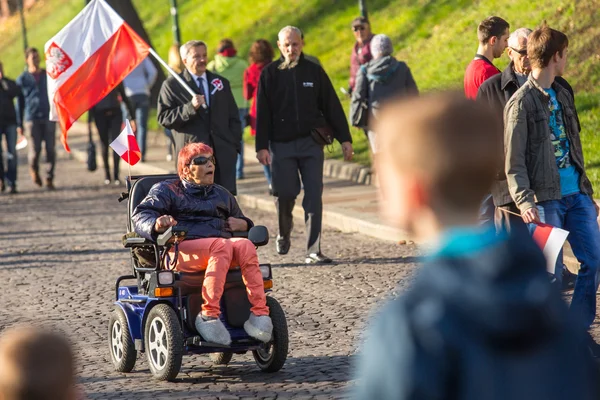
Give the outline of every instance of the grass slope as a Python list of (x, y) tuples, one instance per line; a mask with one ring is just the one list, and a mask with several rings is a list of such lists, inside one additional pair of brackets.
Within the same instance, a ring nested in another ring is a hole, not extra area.
[[(533, 28), (546, 19), (550, 25), (566, 32), (570, 38), (570, 59), (566, 77), (575, 88), (577, 104), (583, 127), (582, 138), (589, 174), (596, 188), (600, 189), (600, 140), (595, 136), (600, 129), (599, 111), (600, 53), (596, 44), (600, 38), (600, 27), (595, 23), (600, 17), (597, 0), (547, 0), (540, 2), (525, 0), (502, 1), (496, 0), (469, 1), (465, 0), (366, 0), (374, 31), (388, 34), (394, 42), (397, 56), (408, 63), (421, 90), (461, 89), (464, 70), (476, 50), (476, 27), (480, 20), (489, 15), (499, 15), (508, 20), (513, 28), (524, 26)], [(209, 54), (221, 38), (230, 37), (236, 42), (240, 55), (245, 55), (253, 41), (258, 38), (265, 38), (275, 44), (278, 30), (288, 24), (299, 26), (305, 32), (307, 53), (318, 57), (329, 74), (336, 89), (347, 86), (349, 54), (353, 41), (348, 22), (358, 13), (357, 0), (289, 0), (283, 3), (275, 0), (240, 1), (234, 0), (204, 1), (178, 0), (182, 40), (203, 39), (209, 44)], [(84, 0), (41, 0), (27, 15), (30, 45), (42, 48), (45, 42), (84, 6)], [(172, 41), (171, 20), (168, 0), (133, 0), (157, 51), (165, 57)], [(7, 75), (14, 77), (22, 70), (20, 28), (17, 18), (11, 18), (0, 27), (0, 59), (4, 61)], [(358, 162), (369, 163), (367, 144), (361, 131), (353, 130)], [(506, 56), (496, 62), (501, 69), (509, 63)], [(343, 99), (345, 109), (349, 109), (347, 99)], [(339, 148), (331, 155), (339, 158)]]

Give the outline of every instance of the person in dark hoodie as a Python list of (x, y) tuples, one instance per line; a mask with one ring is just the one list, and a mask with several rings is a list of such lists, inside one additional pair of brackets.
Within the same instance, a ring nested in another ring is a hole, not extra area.
[(513, 400), (598, 399), (597, 368), (584, 344), (584, 334), (580, 324), (574, 323), (557, 289), (548, 283), (545, 257), (525, 230), (497, 235), (493, 226), (479, 224), (478, 211), (481, 198), (489, 189), (501, 161), (502, 129), (496, 113), (481, 103), (471, 101), (458, 94), (446, 93), (393, 102), (383, 109), (375, 127), (381, 140), (381, 152), (376, 159), (387, 220), (410, 233), (420, 242), (429, 242), (429, 254), (411, 289), (400, 298), (391, 301), (369, 327), (369, 333), (358, 366), (355, 399), (509, 399)]
[[(111, 182), (111, 177), (109, 165), (109, 157), (110, 145), (119, 135), (122, 129), (123, 119), (123, 113), (121, 110), (121, 100), (125, 105), (125, 117), (129, 120), (135, 133), (136, 127), (135, 120), (131, 119), (135, 114), (135, 110), (125, 93), (123, 83), (120, 83), (117, 87), (110, 92), (93, 107), (89, 110), (88, 117), (88, 123), (90, 124), (95, 121), (101, 144), (101, 154), (103, 162), (105, 177), (104, 184), (108, 186)], [(119, 177), (119, 166), (121, 158), (119, 154), (113, 151), (113, 183), (116, 187), (121, 184)]]
[[(17, 177), (17, 156), (16, 152), (17, 132), (17, 116), (14, 103), (14, 99), (21, 96), (21, 91), (16, 82), (4, 76), (3, 65), (0, 61), (0, 191), (5, 192), (7, 184), (10, 189), (10, 193), (14, 194), (17, 193), (16, 183)], [(2, 136), (5, 136), (6, 143), (7, 165), (7, 172), (5, 177), (4, 170), (4, 161), (2, 155)]]
[(360, 67), (356, 77), (356, 84), (352, 95), (350, 116), (353, 125), (367, 130), (367, 134), (372, 152), (377, 153), (376, 137), (375, 132), (368, 128), (369, 122), (376, 118), (379, 109), (387, 98), (403, 95), (418, 95), (418, 89), (408, 66), (403, 62), (396, 59), (393, 55), (393, 47), (389, 37), (378, 33), (370, 41), (372, 60)]

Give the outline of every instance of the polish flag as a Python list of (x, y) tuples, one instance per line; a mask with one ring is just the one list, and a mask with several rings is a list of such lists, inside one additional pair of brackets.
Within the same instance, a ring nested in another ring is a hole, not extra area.
[(534, 240), (542, 250), (547, 262), (547, 271), (552, 274), (555, 274), (555, 267), (558, 256), (569, 234), (568, 231), (547, 224), (539, 223), (535, 228), (533, 235)]
[(70, 151), (67, 142), (67, 131), (78, 118), (101, 100), (119, 84), (149, 53), (149, 47), (104, 0), (93, 0), (55, 36), (45, 44), (46, 65), (48, 78), (48, 94), (50, 102), (50, 120), (59, 122), (62, 129), (61, 141), (67, 151)]
[(110, 147), (126, 162), (131, 165), (134, 165), (140, 161), (141, 157), (141, 152), (135, 136), (131, 127), (129, 120), (127, 118), (125, 125), (125, 127), (118, 137), (110, 144)]

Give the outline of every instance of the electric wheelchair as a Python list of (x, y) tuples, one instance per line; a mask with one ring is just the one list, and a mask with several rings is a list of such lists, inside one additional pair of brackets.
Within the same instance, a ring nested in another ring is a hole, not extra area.
[[(185, 273), (174, 271), (168, 256), (169, 249), (177, 251), (177, 244), (185, 239), (185, 232), (175, 226), (159, 236), (155, 244), (133, 233), (131, 217), (136, 207), (145, 197), (154, 184), (167, 179), (176, 179), (178, 175), (151, 175), (147, 176), (132, 176), (127, 179), (127, 192), (123, 193), (119, 201), (128, 199), (127, 214), (128, 233), (123, 238), (123, 245), (131, 251), (132, 274), (118, 277), (115, 287), (115, 307), (110, 317), (108, 329), (108, 340), (111, 360), (117, 372), (130, 372), (134, 368), (138, 352), (146, 353), (148, 363), (152, 374), (157, 380), (174, 380), (179, 373), (183, 354), (208, 354), (214, 364), (228, 364), (234, 354), (242, 354), (251, 351), (259, 368), (266, 372), (275, 372), (282, 368), (286, 360), (288, 351), (288, 333), (285, 313), (278, 302), (271, 296), (266, 297), (273, 325), (272, 341), (265, 344), (248, 336), (242, 326), (250, 314), (250, 306), (239, 267), (229, 270), (221, 303), (221, 319), (231, 335), (232, 343), (228, 346), (207, 342), (196, 331), (194, 321), (202, 306), (201, 290), (205, 272)], [(256, 247), (268, 244), (268, 230), (263, 226), (254, 226), (249, 232), (235, 233), (237, 237), (247, 237)], [(269, 292), (273, 284), (270, 264), (260, 264), (265, 291)], [(120, 286), (125, 281), (136, 281), (135, 284)]]

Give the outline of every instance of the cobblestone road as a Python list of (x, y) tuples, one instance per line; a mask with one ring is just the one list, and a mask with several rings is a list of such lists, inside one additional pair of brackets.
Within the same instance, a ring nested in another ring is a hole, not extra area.
[[(83, 164), (70, 160), (61, 151), (57, 171), (57, 192), (48, 192), (33, 186), (28, 177), (24, 159), (20, 163), (18, 196), (0, 195), (0, 280), (3, 286), (0, 292), (0, 324), (2, 328), (21, 322), (46, 322), (64, 330), (75, 343), (78, 359), (79, 381), (87, 397), (92, 399), (241, 398), (346, 398), (351, 382), (351, 370), (361, 333), (370, 310), (398, 286), (406, 286), (416, 266), (415, 248), (409, 245), (402, 246), (328, 229), (324, 230), (324, 253), (336, 259), (337, 264), (329, 266), (306, 266), (302, 264), (304, 234), (300, 220), (292, 238), (292, 249), (287, 256), (277, 256), (273, 243), (259, 250), (260, 261), (273, 263), (275, 284), (273, 295), (280, 301), (287, 315), (290, 335), (290, 351), (287, 363), (280, 372), (273, 374), (260, 373), (251, 355), (236, 355), (228, 366), (213, 367), (207, 356), (186, 356), (177, 383), (159, 383), (152, 380), (144, 355), (138, 357), (135, 370), (129, 374), (115, 373), (110, 362), (107, 343), (107, 321), (113, 306), (114, 282), (117, 277), (129, 273), (129, 254), (119, 243), (125, 228), (125, 205), (116, 201), (120, 188), (102, 186), (101, 172), (88, 173)], [(246, 214), (256, 222), (267, 226), (273, 236), (277, 231), (273, 214), (246, 210)]]

